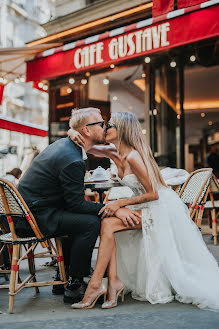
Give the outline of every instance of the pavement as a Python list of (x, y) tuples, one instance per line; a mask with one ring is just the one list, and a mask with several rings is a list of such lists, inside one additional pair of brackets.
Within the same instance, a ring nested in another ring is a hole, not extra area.
[[(102, 310), (100, 305), (96, 305), (94, 309), (88, 310), (72, 310), (69, 305), (65, 305), (62, 300), (63, 296), (54, 296), (51, 292), (52, 287), (40, 287), (40, 293), (36, 294), (33, 288), (24, 289), (15, 296), (14, 310), (14, 314), (8, 314), (8, 291), (4, 289), (0, 290), (0, 329), (7, 329), (11, 328), (18, 329), (57, 329), (55, 328), (65, 329), (69, 328), (76, 329), (83, 329), (87, 328), (92, 329), (106, 329), (110, 328), (133, 329), (141, 328), (154, 329), (215, 329), (219, 328), (219, 312), (204, 311), (191, 304), (182, 304), (176, 301), (166, 304), (152, 305), (147, 302), (140, 302), (132, 299), (130, 295), (127, 295), (123, 304), (119, 303), (117, 308), (106, 310)], [(54, 267), (47, 267), (43, 265), (48, 260), (44, 259), (37, 259), (37, 276), (38, 280), (50, 280), (55, 272)], [(219, 263), (219, 246), (214, 246), (212, 241), (210, 235), (204, 235), (205, 242)], [(27, 264), (23, 263), (21, 273), (27, 271)], [(0, 280), (0, 284), (4, 284), (4, 279), (1, 275)], [(96, 254), (94, 251), (93, 262), (96, 258)]]

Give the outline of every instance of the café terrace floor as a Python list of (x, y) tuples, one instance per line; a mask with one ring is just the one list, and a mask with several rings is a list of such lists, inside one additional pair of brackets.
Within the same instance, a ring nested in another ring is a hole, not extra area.
[[(63, 296), (55, 296), (51, 294), (51, 287), (40, 287), (40, 292), (37, 296), (33, 288), (24, 289), (15, 297), (14, 314), (7, 314), (8, 304), (8, 292), (4, 289), (0, 290), (0, 329), (6, 329), (10, 328), (19, 329), (37, 329), (41, 328), (46, 329), (57, 329), (55, 328), (65, 329), (69, 328), (76, 329), (81, 329), (86, 328), (93, 329), (108, 328), (135, 329), (139, 328), (158, 329), (214, 329), (219, 328), (219, 312), (203, 311), (192, 305), (181, 304), (177, 301), (168, 304), (160, 305), (154, 305), (144, 302), (140, 302), (132, 299), (130, 295), (126, 296), (125, 303), (121, 304), (116, 308), (107, 310), (101, 310), (100, 305), (96, 305), (94, 309), (88, 310), (72, 310), (69, 305), (65, 305), (62, 300)], [(54, 275), (54, 267), (49, 267), (43, 266), (47, 260), (46, 258), (36, 260), (37, 274), (37, 278), (48, 280)], [(214, 246), (210, 234), (205, 234), (204, 239), (208, 247), (219, 263), (219, 246)], [(27, 271), (27, 264), (24, 263), (22, 271)], [(4, 283), (4, 277), (0, 276), (0, 284)], [(94, 264), (96, 257), (95, 251), (92, 259)]]

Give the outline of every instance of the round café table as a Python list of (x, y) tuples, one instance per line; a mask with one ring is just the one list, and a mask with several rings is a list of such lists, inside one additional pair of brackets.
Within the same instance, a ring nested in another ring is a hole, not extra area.
[(114, 181), (110, 179), (109, 180), (103, 181), (97, 181), (85, 182), (84, 184), (85, 188), (87, 188), (91, 189), (92, 192), (95, 191), (99, 194), (99, 202), (102, 203), (103, 203), (103, 194), (104, 192), (109, 190), (110, 188), (115, 187), (121, 186), (121, 185), (118, 181)]

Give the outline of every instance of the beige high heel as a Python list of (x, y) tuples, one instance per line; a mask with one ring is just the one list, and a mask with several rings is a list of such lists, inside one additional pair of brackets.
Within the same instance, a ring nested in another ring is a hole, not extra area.
[(98, 299), (103, 295), (104, 297), (104, 302), (106, 302), (107, 289), (103, 286), (102, 287), (101, 291), (99, 291), (92, 301), (89, 303), (90, 302), (85, 303), (79, 302), (80, 303), (75, 303), (71, 305), (71, 308), (76, 309), (92, 309), (95, 305)]
[(120, 295), (121, 297), (121, 301), (124, 302), (124, 295), (125, 289), (125, 285), (123, 285), (123, 287), (117, 291), (115, 300), (110, 300), (103, 303), (101, 308), (103, 309), (107, 309), (116, 307), (118, 303), (118, 299)]

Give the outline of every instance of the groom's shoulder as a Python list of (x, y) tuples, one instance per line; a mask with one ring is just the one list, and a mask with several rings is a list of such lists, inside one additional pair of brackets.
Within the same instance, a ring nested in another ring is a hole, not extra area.
[(75, 145), (68, 137), (67, 137), (56, 141), (48, 146), (41, 154), (41, 158), (46, 158), (51, 160), (57, 163), (61, 162), (63, 167), (71, 163), (79, 161), (83, 161), (81, 155), (80, 148)]

